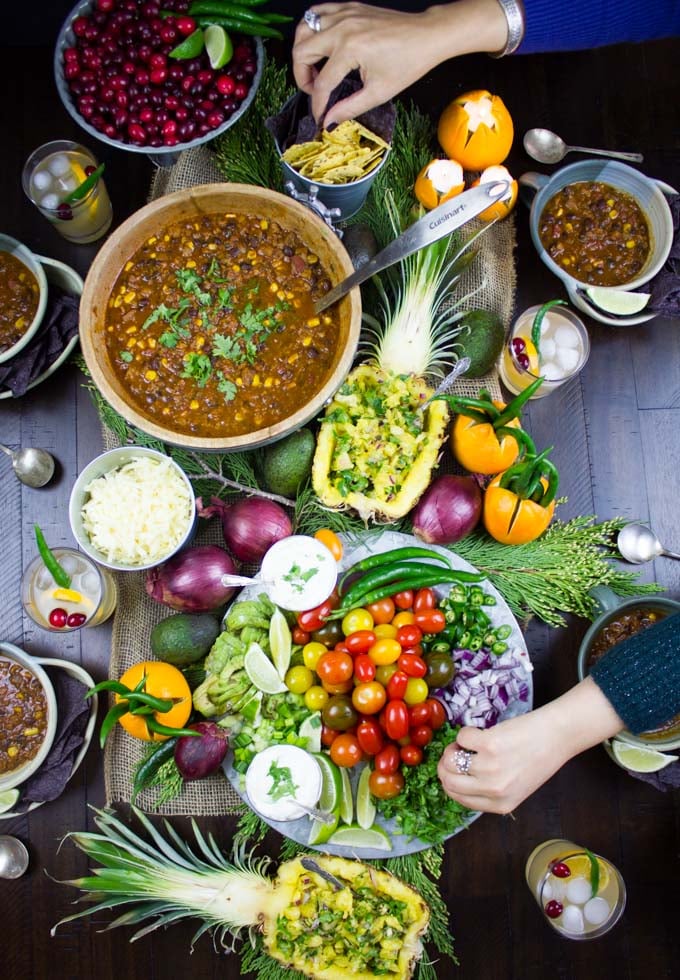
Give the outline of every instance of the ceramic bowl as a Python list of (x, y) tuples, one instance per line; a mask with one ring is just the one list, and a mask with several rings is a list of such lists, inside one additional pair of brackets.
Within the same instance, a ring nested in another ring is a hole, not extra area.
[(39, 329), (46, 309), (48, 288), (46, 276), (40, 261), (27, 247), (17, 240), (7, 235), (0, 233), (0, 250), (11, 254), (22, 263), (33, 275), (38, 283), (39, 291), (38, 307), (31, 323), (18, 341), (13, 345), (0, 352), (0, 364), (8, 361), (28, 345)]
[(582, 292), (588, 285), (571, 276), (550, 257), (540, 241), (539, 228), (540, 217), (548, 201), (567, 185), (584, 181), (598, 181), (609, 185), (632, 196), (645, 214), (649, 225), (651, 242), (650, 253), (644, 266), (636, 278), (614, 288), (618, 291), (638, 291), (660, 271), (668, 257), (673, 240), (673, 225), (671, 211), (663, 192), (672, 192), (672, 188), (643, 174), (634, 168), (620, 162), (590, 159), (577, 162), (561, 168), (550, 176), (534, 172), (525, 173), (519, 180), (520, 194), (525, 203), (530, 203), (530, 230), (533, 243), (541, 260), (564, 284), (571, 301), (575, 306), (595, 319), (613, 326), (633, 325), (651, 320), (655, 314), (644, 311), (632, 317), (614, 316), (599, 310), (584, 297)]
[(43, 690), (47, 704), (47, 726), (43, 741), (37, 753), (28, 761), (19, 767), (5, 774), (0, 774), (0, 792), (11, 789), (19, 785), (40, 768), (50, 750), (56, 733), (57, 717), (57, 705), (53, 686), (41, 663), (51, 663), (31, 656), (10, 643), (0, 643), (0, 657), (15, 661), (32, 674), (39, 682)]
[(337, 303), (338, 337), (332, 361), (317, 393), (301, 392), (299, 402), (288, 416), (274, 424), (234, 436), (197, 436), (178, 431), (170, 418), (162, 424), (141, 413), (113, 368), (107, 349), (105, 311), (121, 271), (126, 263), (151, 236), (170, 223), (197, 219), (206, 214), (240, 213), (274, 221), (285, 230), (295, 234), (318, 259), (332, 284), (338, 283), (354, 271), (349, 255), (331, 229), (306, 207), (282, 194), (257, 186), (224, 183), (197, 186), (162, 197), (136, 212), (111, 235), (98, 253), (87, 276), (80, 307), (80, 332), (82, 351), (94, 383), (107, 401), (131, 424), (164, 443), (206, 451), (239, 451), (277, 440), (299, 428), (318, 415), (326, 402), (341, 385), (350, 369), (358, 345), (361, 322), (361, 304), (359, 288)]
[(146, 564), (127, 564), (114, 562), (92, 543), (83, 523), (82, 508), (88, 498), (87, 488), (93, 480), (122, 466), (130, 461), (144, 457), (162, 460), (169, 459), (165, 455), (152, 449), (140, 446), (125, 446), (110, 450), (93, 459), (79, 475), (72, 489), (69, 504), (69, 517), (71, 529), (80, 549), (99, 564), (116, 571), (143, 571), (156, 566), (171, 557), (188, 544), (195, 532), (196, 520), (195, 496), (191, 482), (179, 466), (171, 460), (172, 466), (181, 477), (190, 495), (191, 503), (191, 517), (187, 524), (179, 541), (168, 551)]

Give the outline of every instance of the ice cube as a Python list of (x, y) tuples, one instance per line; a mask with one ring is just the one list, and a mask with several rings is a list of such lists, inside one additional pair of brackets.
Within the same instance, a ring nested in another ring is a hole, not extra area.
[(585, 926), (583, 914), (580, 907), (569, 905), (564, 908), (560, 921), (564, 930), (574, 935), (578, 935), (585, 932)]
[(566, 897), (569, 902), (580, 905), (588, 901), (592, 893), (591, 883), (584, 876), (578, 876), (572, 878), (567, 881), (566, 890)]
[(540, 352), (543, 357), (549, 359), (554, 356), (556, 349), (555, 341), (551, 338), (545, 338), (541, 340), (540, 347)]
[(54, 586), (54, 580), (51, 574), (45, 566), (42, 566), (38, 571), (34, 581), (35, 587), (40, 591), (44, 591)]
[(71, 166), (68, 157), (64, 154), (57, 154), (49, 161), (48, 166), (50, 173), (57, 177), (63, 176), (65, 174), (69, 171)]
[(59, 559), (61, 565), (68, 575), (73, 576), (79, 570), (81, 563), (80, 559), (76, 555), (67, 554)]
[(33, 184), (36, 190), (40, 191), (45, 190), (50, 186), (52, 179), (48, 171), (38, 171), (33, 174)]
[(543, 336), (550, 330), (553, 325), (553, 323), (549, 316), (550, 315), (545, 315), (541, 321), (540, 330), (541, 336)]
[(96, 595), (99, 588), (99, 577), (96, 572), (88, 569), (81, 577), (79, 581), (79, 591), (86, 594), (92, 595)]
[(552, 360), (540, 365), (540, 372), (546, 381), (555, 381), (562, 380), (564, 376), (564, 371)]
[(578, 348), (580, 339), (577, 331), (572, 325), (561, 324), (556, 329), (554, 333), (554, 339), (559, 347), (574, 348)]
[(562, 370), (562, 375), (571, 373), (577, 368), (580, 358), (580, 353), (576, 348), (562, 347), (558, 347), (555, 358), (556, 362)]
[(611, 911), (609, 903), (603, 898), (599, 897), (595, 897), (590, 899), (585, 905), (583, 911), (586, 922), (593, 925), (600, 925), (606, 921)]
[(60, 202), (59, 196), (54, 193), (48, 193), (40, 200), (40, 205), (47, 210), (56, 211)]
[[(550, 898), (561, 901), (565, 898), (566, 890), (566, 885), (564, 880), (551, 875), (546, 880), (543, 890), (543, 896), (546, 900)], [(550, 895), (547, 894), (547, 889), (550, 889)]]
[(75, 190), (78, 185), (78, 181), (76, 177), (72, 175), (67, 175), (60, 178), (58, 182), (61, 189), (66, 195), (74, 190)]

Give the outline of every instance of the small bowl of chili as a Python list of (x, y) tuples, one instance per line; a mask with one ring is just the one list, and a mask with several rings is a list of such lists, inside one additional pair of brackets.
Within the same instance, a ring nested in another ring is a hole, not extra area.
[(613, 325), (632, 325), (652, 319), (654, 314), (647, 311), (629, 317), (613, 316), (597, 309), (583, 293), (590, 286), (637, 292), (660, 271), (667, 259), (673, 242), (673, 225), (671, 211), (664, 194), (673, 191), (669, 186), (617, 161), (584, 160), (559, 169), (551, 176), (534, 172), (526, 173), (519, 179), (521, 196), (531, 206), (530, 217), (531, 237), (539, 256), (549, 269), (563, 281), (570, 299), (575, 306), (595, 319)]
[(4, 234), (0, 234), (0, 364), (8, 361), (26, 347), (38, 331), (46, 309), (48, 289), (46, 276), (41, 264), (33, 253), (19, 241)]
[(50, 750), (56, 733), (57, 707), (53, 685), (40, 663), (47, 662), (34, 658), (10, 643), (0, 643), (0, 791), (11, 789), (23, 782), (41, 766)]

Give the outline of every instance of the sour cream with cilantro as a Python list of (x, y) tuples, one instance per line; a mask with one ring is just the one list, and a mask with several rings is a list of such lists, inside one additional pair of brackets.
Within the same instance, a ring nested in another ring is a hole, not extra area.
[(327, 547), (313, 537), (301, 535), (292, 535), (278, 541), (270, 547), (264, 556), (259, 576), (271, 600), (282, 609), (299, 611), (313, 608), (326, 600), (333, 590), (337, 581), (338, 567), (335, 559)]
[(296, 801), (307, 807), (316, 806), (321, 793), (322, 779), (321, 770), (315, 759), (303, 749), (287, 745), (271, 746), (259, 753), (250, 764), (246, 773), (245, 786), (250, 805), (264, 818), (276, 821), (294, 820), (305, 816), (305, 810), (298, 806)]

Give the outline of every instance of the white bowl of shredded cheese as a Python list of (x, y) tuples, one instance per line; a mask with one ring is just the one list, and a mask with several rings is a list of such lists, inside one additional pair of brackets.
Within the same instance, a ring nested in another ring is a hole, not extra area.
[(81, 549), (98, 563), (114, 570), (139, 571), (153, 567), (168, 559), (187, 543), (193, 535), (196, 521), (195, 495), (189, 479), (175, 462), (163, 453), (142, 446), (127, 446), (108, 451), (92, 460), (80, 474), (71, 492), (69, 511), (71, 529)]

